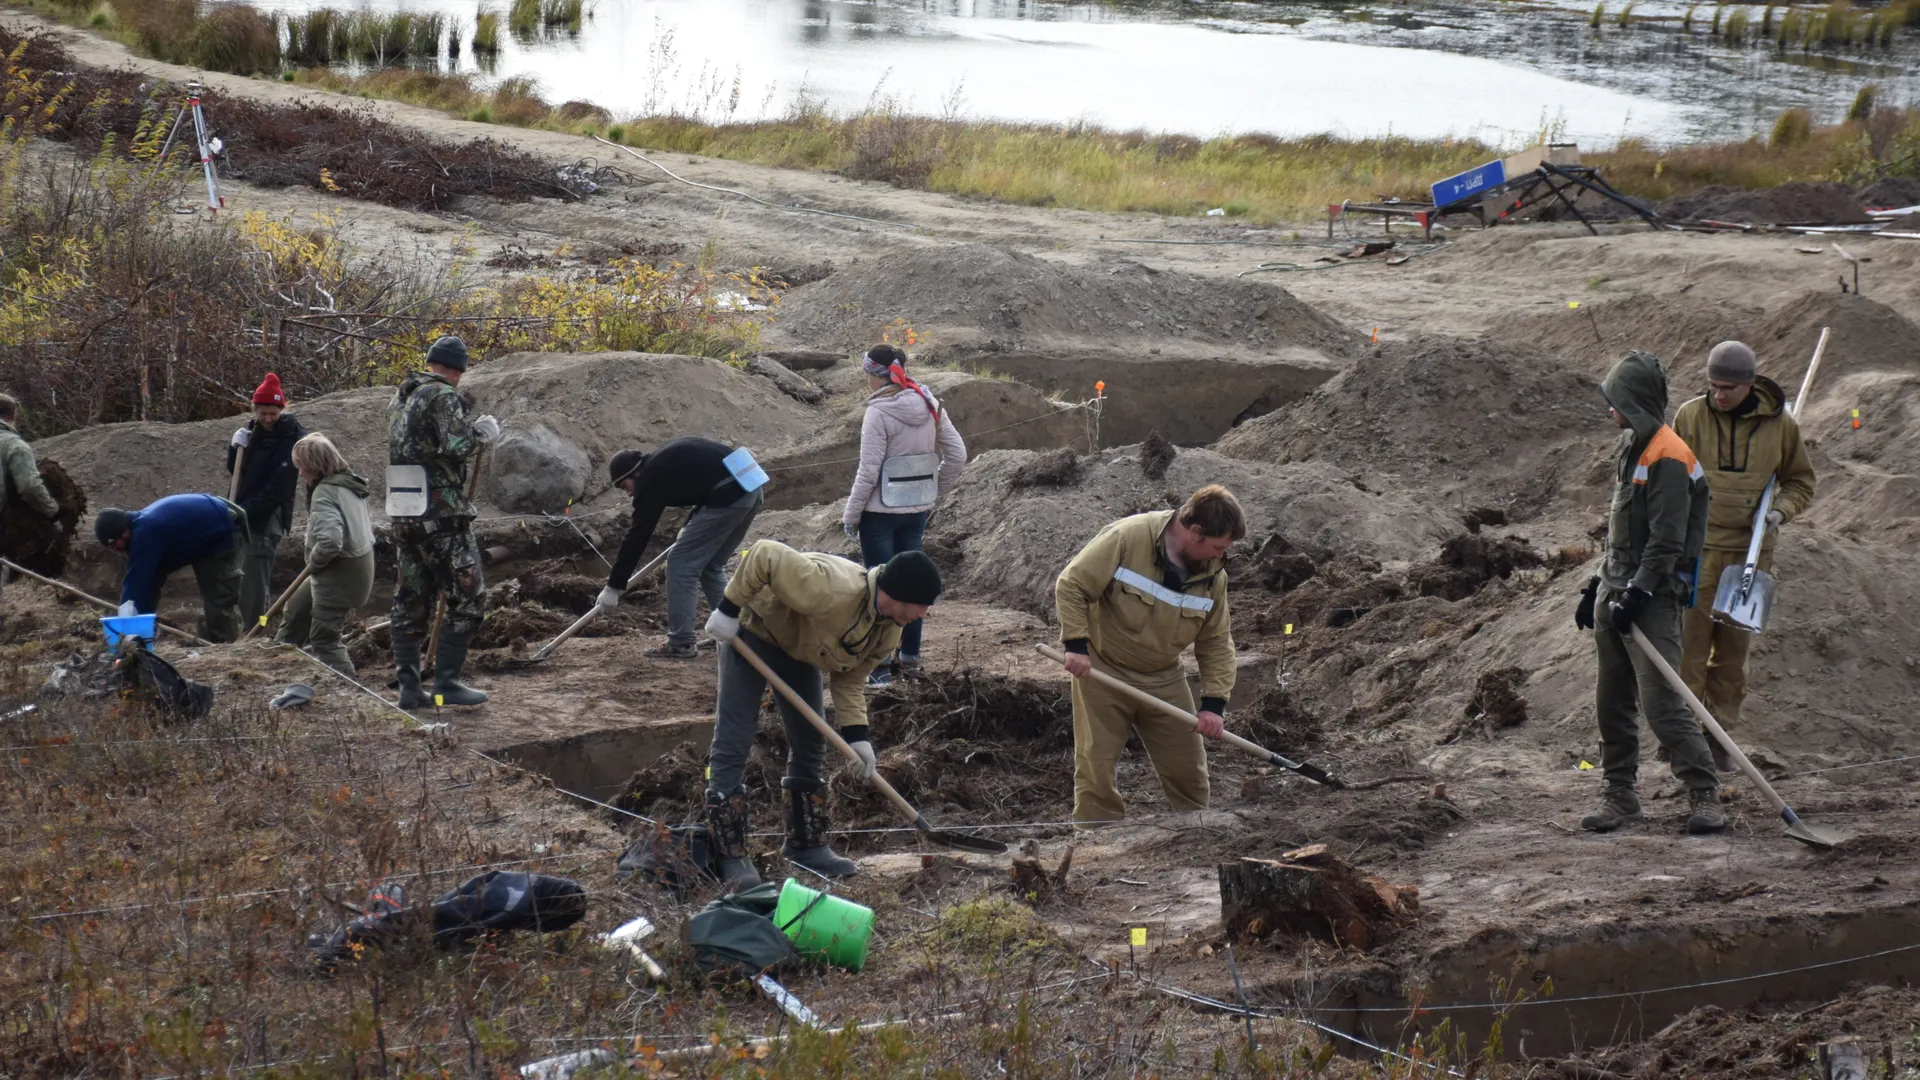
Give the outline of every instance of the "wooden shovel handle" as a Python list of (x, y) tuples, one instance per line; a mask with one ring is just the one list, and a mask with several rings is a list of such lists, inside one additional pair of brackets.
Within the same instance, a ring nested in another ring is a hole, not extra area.
[(1760, 771), (1715, 719), (1667, 661), (1657, 651), (1641, 629), (1636, 624), (1632, 629), (1632, 637), (1645, 656), (1652, 662), (1675, 692), (1682, 696), (1701, 724), (1735, 761), (1743, 773), (1760, 789), (1777, 812), (1785, 812), (1789, 808)]
[[(782, 679), (749, 647), (736, 635), (728, 641), (734, 651), (754, 667), (771, 686), (813, 725), (825, 740), (851, 761), (861, 762), (860, 757), (829, 723), (787, 683)], [(921, 814), (876, 771), (869, 780), (906, 820), (917, 823), (921, 820)]]
[[(1133, 699), (1140, 704), (1156, 709), (1197, 729), (1199, 721), (1196, 716), (1160, 699), (1097, 668), (1092, 668), (1088, 677)], [(1275, 756), (1266, 749), (1230, 731), (1223, 731), (1220, 739), (1265, 761)], [(1035, 646), (1040, 653), (1064, 665), (1068, 657), (1063, 651), (1043, 643)]]
[(253, 626), (249, 628), (242, 637), (242, 641), (251, 639), (255, 633), (264, 628), (283, 608), (289, 601), (292, 595), (310, 578), (313, 568), (309, 565), (305, 567)]
[[(118, 611), (118, 606), (109, 601), (94, 596), (66, 583), (33, 572), (9, 560), (0, 557), (0, 563), (13, 571), (91, 603), (111, 613)], [(184, 639), (192, 645), (207, 646), (212, 643), (156, 619), (156, 625), (161, 629)]]

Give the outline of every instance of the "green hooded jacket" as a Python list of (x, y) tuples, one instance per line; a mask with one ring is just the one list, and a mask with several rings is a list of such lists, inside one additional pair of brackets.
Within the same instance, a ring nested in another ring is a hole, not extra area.
[(367, 481), (350, 471), (340, 471), (322, 479), (311, 489), (306, 537), (307, 565), (317, 571), (342, 558), (357, 558), (373, 553), (373, 534), (367, 500), (371, 490)]
[(0, 506), (9, 498), (17, 498), (43, 517), (52, 520), (58, 516), (59, 508), (40, 477), (37, 460), (31, 448), (10, 423), (0, 421)]
[(1689, 446), (1663, 421), (1668, 400), (1668, 380), (1656, 357), (1634, 350), (1611, 370), (1600, 386), (1606, 401), (1631, 424), (1620, 436), (1615, 453), (1616, 488), (1612, 497), (1604, 580), (1610, 591), (1636, 587), (1653, 594), (1685, 597), (1692, 592), (1707, 525), (1710, 501), (1706, 474)]

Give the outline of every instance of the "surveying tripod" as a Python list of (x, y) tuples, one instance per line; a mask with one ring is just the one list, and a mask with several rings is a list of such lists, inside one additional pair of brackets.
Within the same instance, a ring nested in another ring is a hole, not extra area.
[(158, 156), (155, 175), (164, 163), (184, 120), (191, 117), (207, 189), (208, 209), (216, 215), (224, 207), (224, 197), (219, 194), (213, 156), (222, 150), (221, 140), (209, 136), (201, 98), (202, 86), (197, 80), (187, 83), (187, 100), (176, 117)]

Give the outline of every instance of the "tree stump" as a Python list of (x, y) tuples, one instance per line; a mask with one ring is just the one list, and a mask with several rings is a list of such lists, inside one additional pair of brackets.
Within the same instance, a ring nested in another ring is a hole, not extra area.
[(1365, 950), (1385, 940), (1404, 921), (1418, 912), (1418, 889), (1413, 886), (1394, 885), (1378, 877), (1357, 870), (1322, 845), (1313, 845), (1285, 853), (1279, 860), (1245, 858), (1218, 867), (1223, 922), (1230, 937), (1261, 938), (1277, 933), (1306, 936)]

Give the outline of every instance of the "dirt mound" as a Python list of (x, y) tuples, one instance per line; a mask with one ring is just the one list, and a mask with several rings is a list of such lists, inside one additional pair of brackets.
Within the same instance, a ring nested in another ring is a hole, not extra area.
[(1008, 481), (1015, 491), (1033, 487), (1065, 487), (1077, 483), (1081, 477), (1080, 457), (1072, 448), (1063, 447), (1035, 457), (1015, 470)]
[(1856, 224), (1871, 221), (1848, 185), (1835, 182), (1814, 183), (1794, 182), (1767, 189), (1748, 190), (1711, 186), (1667, 201), (1659, 206), (1661, 216), (1670, 220), (1693, 221), (1718, 221), (1757, 224)]
[(1856, 197), (1860, 205), (1867, 208), (1880, 209), (1900, 208), (1920, 204), (1920, 179), (1908, 177), (1889, 177), (1878, 181), (1862, 189)]
[(33, 572), (57, 578), (65, 572), (73, 536), (87, 509), (87, 496), (57, 461), (43, 459), (38, 462), (39, 475), (60, 510), (53, 522), (43, 518), (19, 499), (8, 499), (0, 514), (0, 555)]
[[(813, 425), (813, 412), (774, 389), (771, 383), (710, 359), (634, 353), (597, 354), (512, 354), (478, 364), (461, 384), (477, 412), (493, 413), (508, 431), (540, 424), (586, 451), (594, 466), (587, 486), (588, 498), (608, 490), (604, 464), (621, 447), (647, 447), (684, 431), (751, 446), (762, 456), (795, 444)], [(224, 448), (242, 416), (187, 424), (129, 423), (82, 429), (35, 444), (40, 455), (60, 460), (91, 497), (95, 506), (141, 507), (162, 496), (186, 491), (227, 492)], [(387, 410), (392, 388), (373, 387), (290, 403), (306, 430), (327, 433), (376, 489), (369, 505), (376, 518), (384, 517), (383, 467), (387, 459)]]
[(1885, 222), (1883, 226), (1883, 231), (1909, 233), (1920, 232), (1920, 212), (1915, 212), (1893, 220)]
[(931, 356), (950, 349), (979, 350), (1056, 343), (1082, 349), (1091, 341), (1126, 342), (1129, 352), (1142, 340), (1170, 340), (1232, 348), (1236, 353), (1274, 351), (1288, 346), (1345, 350), (1354, 337), (1351, 332), (1274, 285), (1255, 281), (1223, 281), (1156, 269), (1126, 259), (1084, 268), (985, 245), (915, 247), (838, 270), (827, 279), (789, 291), (771, 335), (808, 347), (854, 349), (872, 344), (890, 324), (904, 321), (931, 343), (922, 348)]
[[(1148, 480), (1143, 473), (1139, 446), (1107, 450), (1081, 459), (1082, 479), (1070, 488), (1017, 488), (1013, 477), (1040, 457), (1032, 452), (992, 452), (975, 459), (949, 504), (936, 516), (929, 545), (958, 555), (958, 564), (942, 563), (953, 597), (988, 600), (1039, 615), (1052, 614), (1054, 581), (1072, 555), (1109, 522), (1129, 514), (1176, 507), (1195, 489), (1207, 483), (1223, 483), (1235, 493), (1249, 517), (1254, 536), (1278, 532), (1330, 551), (1349, 551), (1377, 559), (1410, 559), (1461, 529), (1457, 521), (1411, 501), (1364, 490), (1338, 469), (1319, 463), (1275, 466), (1224, 457), (1205, 449), (1184, 449), (1169, 464), (1162, 480)], [(829, 542), (830, 535), (791, 537), (799, 542)]]
[(1420, 338), (1371, 350), (1302, 401), (1242, 425), (1215, 445), (1217, 452), (1235, 458), (1279, 463), (1324, 462), (1355, 473), (1354, 484), (1374, 490), (1388, 477), (1436, 499), (1495, 505), (1519, 521), (1535, 515), (1557, 494), (1567, 475), (1584, 476), (1609, 440), (1594, 381), (1535, 349), (1443, 338)]

